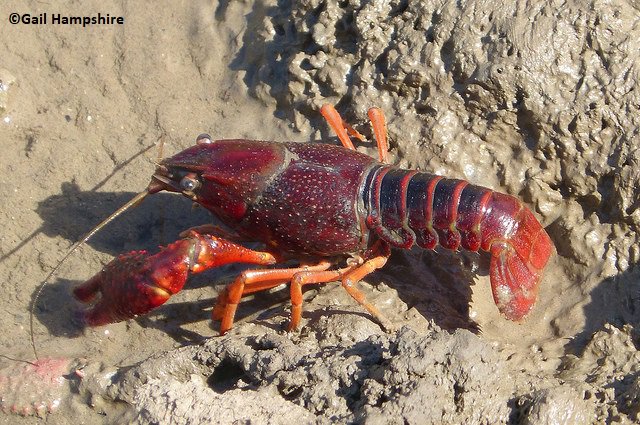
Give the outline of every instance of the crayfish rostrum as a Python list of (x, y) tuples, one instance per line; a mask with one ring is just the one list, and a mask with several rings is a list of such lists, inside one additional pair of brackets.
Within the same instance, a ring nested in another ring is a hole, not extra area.
[[(221, 321), (220, 333), (224, 334), (232, 327), (236, 308), (243, 295), (272, 288), (283, 283), (290, 283), (292, 308), (290, 328), (296, 328), (302, 317), (302, 286), (339, 280), (352, 297), (372, 314), (386, 328), (391, 324), (358, 290), (357, 282), (386, 263), (392, 247), (409, 248), (415, 244), (431, 250), (438, 244), (448, 249), (484, 250), (491, 253), (490, 278), (494, 300), (501, 313), (512, 321), (522, 319), (533, 307), (543, 271), (554, 250), (553, 243), (532, 212), (516, 198), (456, 179), (451, 179), (415, 170), (406, 170), (387, 164), (387, 142), (384, 118), (380, 109), (372, 108), (369, 113), (378, 147), (379, 161), (354, 150), (350, 137), (364, 138), (344, 121), (332, 106), (324, 105), (321, 111), (342, 142), (342, 147), (322, 144), (284, 143), (238, 139), (213, 141), (206, 135), (199, 136), (197, 144), (161, 162), (157, 168), (147, 189), (149, 195), (163, 190), (180, 193), (206, 208), (226, 226), (205, 226), (190, 230), (185, 238), (171, 244), (152, 255), (142, 251), (120, 255), (89, 280), (75, 288), (74, 293), (81, 301), (94, 303), (82, 314), (86, 324), (93, 326), (119, 321), (146, 313), (182, 289), (190, 274), (232, 262), (269, 265), (285, 261), (295, 261), (297, 267), (245, 270), (223, 290), (213, 311), (213, 318)], [(261, 242), (262, 252), (240, 246), (241, 241)]]

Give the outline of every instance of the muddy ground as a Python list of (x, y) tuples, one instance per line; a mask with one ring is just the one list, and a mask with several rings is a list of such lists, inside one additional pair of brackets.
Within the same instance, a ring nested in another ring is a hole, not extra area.
[[(71, 374), (58, 391), (61, 407), (43, 418), (2, 415), (0, 423), (331, 423), (630, 423), (640, 421), (640, 370), (637, 329), (640, 316), (640, 184), (639, 150), (640, 6), (634, 0), (544, 2), (474, 1), (263, 1), (123, 2), (4, 2), (0, 7), (0, 137), (2, 142), (0, 274), (3, 356), (33, 361), (29, 332), (29, 309), (41, 282), (75, 241), (111, 212), (146, 187), (158, 157), (171, 155), (193, 144), (197, 134), (207, 131), (215, 138), (245, 138), (284, 141), (335, 140), (316, 112), (321, 103), (333, 102), (349, 121), (369, 136), (365, 110), (373, 104), (387, 113), (393, 163), (460, 178), (518, 196), (534, 211), (556, 245), (557, 253), (546, 270), (536, 307), (523, 323), (511, 323), (499, 315), (492, 301), (484, 254), (395, 250), (388, 265), (362, 282), (366, 293), (400, 329), (385, 334), (336, 283), (306, 291), (303, 331), (285, 334), (289, 306), (286, 288), (243, 301), (234, 330), (221, 338), (208, 318), (219, 288), (241, 269), (235, 265), (193, 279), (187, 289), (145, 318), (83, 331), (73, 319), (78, 307), (69, 290), (95, 273), (117, 253), (169, 243), (184, 229), (210, 221), (208, 213), (177, 196), (159, 193), (115, 222), (70, 257), (41, 292), (35, 307), (35, 340), (40, 356), (80, 359), (84, 378)], [(0, 384), (3, 404), (28, 405), (30, 395), (55, 397), (26, 376), (20, 392)], [(53, 24), (53, 14), (124, 16), (124, 24), (83, 26)], [(10, 13), (48, 14), (48, 24), (9, 24)], [(2, 357), (0, 375), (16, 369), (20, 363)], [(373, 147), (362, 143), (357, 149), (375, 155)]]

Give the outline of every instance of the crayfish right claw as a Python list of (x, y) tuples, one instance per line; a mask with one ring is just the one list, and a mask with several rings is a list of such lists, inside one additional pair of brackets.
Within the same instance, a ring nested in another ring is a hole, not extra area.
[(198, 273), (221, 265), (237, 262), (265, 265), (275, 264), (276, 260), (271, 253), (254, 251), (226, 240), (210, 235), (202, 235), (192, 230), (189, 237), (178, 241), (163, 248), (156, 254), (150, 255), (145, 251), (135, 251), (120, 255), (109, 263), (97, 274), (73, 290), (75, 296), (82, 302), (94, 302), (91, 307), (79, 313), (83, 323), (89, 326), (98, 326), (133, 318), (145, 314), (164, 303), (173, 295), (180, 291), (191, 273)]
[[(129, 319), (148, 312), (167, 301), (172, 294), (154, 283), (153, 270), (148, 267), (155, 256), (148, 256), (145, 251), (135, 251), (118, 256), (108, 264), (97, 274), (90, 279), (73, 290), (74, 295), (82, 302), (95, 302), (91, 307), (79, 313), (79, 317), (84, 324), (90, 326), (98, 326)], [(179, 273), (173, 279), (186, 280), (186, 271), (175, 270)]]

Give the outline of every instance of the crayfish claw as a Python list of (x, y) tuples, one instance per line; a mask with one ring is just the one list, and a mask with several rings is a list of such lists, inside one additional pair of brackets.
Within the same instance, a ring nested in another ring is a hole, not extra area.
[[(84, 324), (91, 326), (97, 326), (132, 318), (138, 315), (146, 313), (167, 301), (171, 295), (168, 291), (155, 284), (153, 269), (149, 267), (155, 263), (155, 256), (150, 256), (144, 251), (134, 251), (120, 256), (110, 262), (97, 274), (90, 279), (72, 290), (74, 294), (81, 302), (94, 302), (91, 307), (81, 312), (80, 316)], [(184, 280), (187, 274), (183, 271)]]
[(198, 273), (221, 265), (237, 262), (265, 265), (273, 264), (276, 260), (271, 253), (254, 251), (212, 235), (202, 235), (191, 229), (188, 237), (177, 241), (161, 249), (158, 253), (151, 255), (144, 251), (134, 251), (121, 255), (110, 262), (97, 274), (73, 290), (74, 295), (81, 301), (94, 303), (79, 314), (83, 323), (90, 326), (98, 326), (133, 318), (145, 314), (164, 303), (173, 295), (181, 291), (191, 273)]
[(82, 302), (86, 303), (91, 301), (99, 294), (101, 286), (101, 280), (100, 278), (101, 274), (99, 273), (87, 281), (73, 289), (73, 293), (76, 298)]

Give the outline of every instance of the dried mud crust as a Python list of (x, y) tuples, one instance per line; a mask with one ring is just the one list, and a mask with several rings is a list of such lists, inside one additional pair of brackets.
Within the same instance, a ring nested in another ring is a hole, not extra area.
[[(317, 322), (306, 335), (278, 334), (264, 328), (254, 328), (252, 332), (211, 339), (201, 347), (192, 346), (157, 355), (131, 368), (95, 373), (81, 384), (80, 392), (100, 408), (116, 401), (129, 403), (134, 410), (120, 419), (140, 423), (242, 423), (257, 420), (264, 423), (357, 423), (390, 424), (417, 423), (424, 424), (455, 423), (561, 423), (586, 424), (627, 419), (638, 420), (637, 391), (640, 359), (628, 327), (621, 330), (609, 326), (594, 336), (582, 358), (568, 358), (559, 377), (544, 376), (534, 369), (512, 371), (508, 363), (509, 350), (497, 350), (493, 344), (466, 330), (447, 333), (435, 327), (419, 333), (405, 327), (393, 335), (372, 331), (366, 318), (347, 317), (347, 325), (355, 332), (346, 339), (332, 334), (333, 321), (344, 321), (343, 317)], [(585, 372), (591, 377), (588, 383), (584, 379)]]

